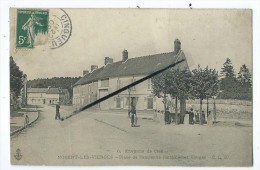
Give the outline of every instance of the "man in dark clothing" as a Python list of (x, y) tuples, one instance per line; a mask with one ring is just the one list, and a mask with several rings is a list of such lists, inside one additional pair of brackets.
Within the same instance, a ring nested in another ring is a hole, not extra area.
[(207, 123), (206, 120), (205, 114), (203, 110), (202, 113), (202, 124), (206, 124)]
[(134, 121), (135, 123), (134, 119), (135, 121), (136, 111), (135, 107), (132, 102), (131, 107), (131, 127), (134, 127), (135, 125)]
[(194, 117), (193, 109), (191, 107), (191, 111), (189, 113), (189, 124), (194, 124), (194, 119), (193, 121)]
[(56, 111), (55, 120), (59, 119), (60, 121), (60, 111), (59, 113), (60, 106), (58, 102), (56, 105)]

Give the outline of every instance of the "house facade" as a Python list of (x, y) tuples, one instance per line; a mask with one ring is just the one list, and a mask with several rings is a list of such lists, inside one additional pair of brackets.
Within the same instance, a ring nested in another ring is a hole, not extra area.
[[(169, 65), (182, 59), (185, 59), (185, 61), (177, 65), (176, 69), (189, 69), (184, 52), (181, 49), (181, 44), (177, 38), (174, 43), (174, 51), (172, 52), (158, 54), (152, 55), (133, 58), (128, 58), (128, 53), (125, 49), (122, 54), (122, 60), (114, 63), (112, 58), (106, 57), (104, 66), (98, 69), (97, 66), (91, 66), (91, 72), (85, 71), (84, 72), (85, 75), (79, 81), (74, 84), (73, 89), (73, 105), (80, 107), (88, 104), (113, 92), (156, 71), (166, 67)], [(104, 101), (93, 107), (103, 110), (116, 109), (129, 109), (129, 105), (132, 100), (136, 107), (137, 110), (163, 110), (163, 106), (162, 99), (155, 97), (152, 93), (152, 86), (151, 79), (147, 80)]]
[(55, 88), (47, 87), (49, 88), (28, 88), (27, 91), (27, 104), (38, 104), (40, 105), (45, 104), (49, 105), (53, 104), (57, 104), (58, 102), (61, 104), (68, 104), (70, 99), (69, 91), (67, 89)]

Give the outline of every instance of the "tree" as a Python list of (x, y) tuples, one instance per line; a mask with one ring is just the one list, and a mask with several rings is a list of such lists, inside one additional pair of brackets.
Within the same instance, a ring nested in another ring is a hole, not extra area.
[(201, 65), (198, 65), (198, 68), (193, 70), (192, 71), (193, 75), (192, 88), (191, 92), (194, 97), (200, 99), (200, 124), (202, 124), (202, 103), (203, 99), (206, 99), (217, 94), (219, 89), (218, 88), (218, 82), (219, 84), (218, 78), (218, 74), (216, 70), (214, 69), (210, 69), (207, 67), (204, 69), (199, 66)]
[[(166, 113), (167, 102), (167, 94), (169, 90), (170, 85), (168, 84), (169, 82), (170, 81), (166, 81), (170, 79), (171, 70), (169, 69), (151, 78), (152, 86), (153, 90), (152, 92), (155, 96), (159, 98), (163, 97), (164, 111)], [(163, 115), (166, 122), (166, 114)]]
[(233, 88), (236, 87), (236, 78), (233, 66), (231, 61), (228, 57), (223, 65), (221, 72), (222, 79), (221, 80), (221, 89), (224, 90), (231, 91), (229, 90), (234, 91)]
[(23, 73), (16, 64), (15, 61), (14, 62), (12, 55), (10, 58), (10, 89), (15, 92), (16, 98), (19, 95), (23, 85), (22, 83)]
[(245, 64), (244, 64), (240, 67), (240, 71), (239, 71), (237, 79), (240, 84), (243, 88), (250, 89), (252, 85), (251, 76), (250, 72), (249, 71), (249, 70)]
[(168, 81), (169, 86), (168, 90), (168, 94), (170, 94), (172, 98), (175, 98), (175, 108), (176, 124), (178, 123), (177, 114), (178, 116), (177, 109), (177, 104), (178, 98), (180, 101), (180, 113), (182, 114), (186, 114), (183, 112), (186, 112), (186, 109), (183, 109), (186, 107), (185, 102), (185, 101), (189, 96), (191, 88), (191, 80), (192, 82), (191, 72), (188, 70), (182, 70), (176, 69), (178, 70), (172, 70), (170, 73)]
[(235, 78), (235, 74), (234, 69), (232, 64), (231, 59), (227, 58), (224, 64), (223, 65), (221, 72), (221, 76), (228, 78)]

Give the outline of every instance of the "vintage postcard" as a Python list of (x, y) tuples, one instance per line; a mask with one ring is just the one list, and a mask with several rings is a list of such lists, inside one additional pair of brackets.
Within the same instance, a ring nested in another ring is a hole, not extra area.
[(213, 167), (217, 166), (248, 167), (253, 166), (253, 145), (252, 56), (252, 10), (247, 9), (107, 9), (53, 9), (10, 8), (10, 146), (11, 165), (106, 166), (160, 166)]

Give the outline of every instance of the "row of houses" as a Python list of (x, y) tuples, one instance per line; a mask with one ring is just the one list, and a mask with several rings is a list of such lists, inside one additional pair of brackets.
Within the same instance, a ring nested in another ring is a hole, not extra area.
[(28, 88), (27, 91), (27, 104), (48, 104), (46, 105), (57, 104), (58, 102), (61, 104), (69, 104), (70, 100), (70, 95), (68, 89), (57, 88), (53, 88), (49, 86), (48, 88)]
[[(100, 68), (96, 65), (91, 65), (91, 69), (89, 73), (88, 69), (83, 71), (83, 77), (79, 81), (74, 84), (73, 89), (73, 105), (80, 107), (90, 103), (119, 89), (160, 69), (164, 68), (170, 64), (178, 61), (185, 58), (185, 62), (183, 62), (173, 69), (181, 69), (179, 70), (189, 69), (187, 61), (184, 53), (181, 49), (181, 43), (177, 38), (174, 42), (174, 51), (163, 53), (151, 55), (132, 58), (128, 58), (128, 51), (124, 50), (122, 53), (122, 61), (113, 62), (113, 58), (105, 57), (104, 61), (104, 65)], [(137, 110), (150, 110), (154, 109), (161, 110), (163, 109), (162, 99), (155, 97), (152, 93), (152, 86), (151, 79), (147, 80), (121, 93), (102, 102), (94, 107), (102, 110), (115, 109), (129, 109), (129, 105), (132, 100), (135, 105)]]

